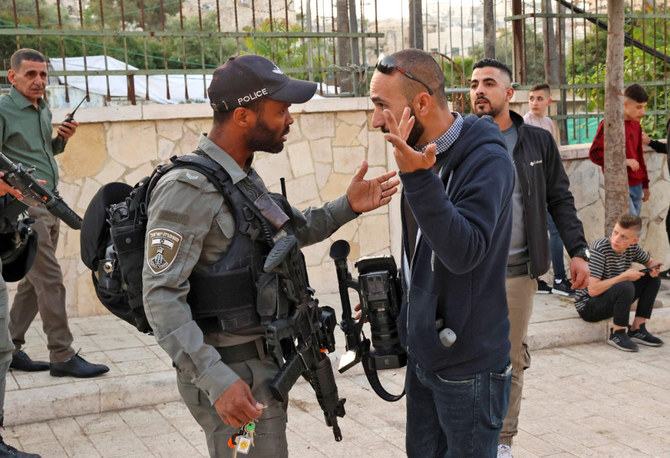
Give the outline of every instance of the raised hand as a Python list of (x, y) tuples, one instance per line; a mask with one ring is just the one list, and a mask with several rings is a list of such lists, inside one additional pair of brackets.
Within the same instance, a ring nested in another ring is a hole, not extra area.
[(383, 109), (383, 115), (385, 120), (385, 124), (389, 132), (384, 134), (385, 139), (394, 145), (394, 155), (400, 172), (407, 173), (422, 169), (429, 169), (435, 164), (436, 158), (436, 144), (431, 144), (426, 148), (425, 153), (413, 149), (406, 141), (415, 123), (415, 118), (410, 116), (411, 111), (408, 106), (404, 110), (399, 123), (388, 109)]

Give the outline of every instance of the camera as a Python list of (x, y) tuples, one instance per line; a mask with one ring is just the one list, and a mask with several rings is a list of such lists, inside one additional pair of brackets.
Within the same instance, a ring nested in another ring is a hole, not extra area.
[[(330, 256), (334, 260), (338, 279), (338, 285), (343, 312), (340, 326), (346, 337), (346, 351), (340, 361), (338, 372), (342, 373), (362, 361), (364, 371), (373, 389), (382, 399), (393, 402), (402, 398), (404, 391), (399, 395), (392, 395), (382, 387), (377, 374), (378, 370), (402, 368), (407, 365), (407, 355), (400, 342), (397, 326), (397, 320), (400, 310), (400, 303), (402, 296), (402, 287), (394, 258), (390, 256), (382, 256), (362, 258), (355, 265), (359, 274), (358, 280), (353, 279), (347, 267), (347, 257), (350, 251), (350, 245), (345, 240), (339, 240), (331, 245)], [(353, 319), (348, 289), (357, 290), (360, 301), (361, 317), (357, 320)], [(366, 320), (370, 323), (371, 341), (364, 336), (362, 328)]]

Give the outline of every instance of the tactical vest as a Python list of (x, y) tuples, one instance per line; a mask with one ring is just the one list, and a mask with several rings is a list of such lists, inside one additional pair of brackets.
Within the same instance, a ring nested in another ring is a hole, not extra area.
[(263, 266), (266, 257), (274, 244), (273, 240), (286, 233), (293, 233), (293, 223), (290, 218), (291, 208), (288, 202), (282, 195), (266, 192), (253, 181), (261, 182), (253, 168), (247, 177), (234, 185), (225, 171), (220, 168), (216, 175), (226, 203), (235, 221), (235, 232), (228, 249), (206, 272), (194, 271), (189, 278), (190, 290), (187, 299), (194, 319), (204, 333), (215, 332), (237, 332), (268, 324), (276, 319), (285, 318), (289, 313), (289, 303), (282, 291), (280, 277), (274, 273), (263, 273)]

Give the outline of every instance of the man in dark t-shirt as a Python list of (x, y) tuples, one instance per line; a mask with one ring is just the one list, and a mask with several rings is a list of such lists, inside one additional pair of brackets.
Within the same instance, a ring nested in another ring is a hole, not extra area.
[[(638, 245), (638, 235), (641, 229), (641, 220), (638, 216), (627, 213), (619, 216), (610, 237), (599, 239), (592, 243), (589, 263), (590, 275), (588, 288), (578, 290), (575, 299), (575, 306), (581, 318), (589, 322), (595, 322), (610, 318), (614, 320), (607, 343), (623, 351), (638, 351), (637, 343), (649, 346), (659, 346), (663, 344), (662, 340), (652, 335), (646, 328), (646, 321), (650, 318), (655, 300), (660, 284), (659, 274), (662, 263), (654, 260)], [(636, 313), (632, 326), (628, 324), (631, 305), (638, 298)], [(647, 269), (639, 270), (631, 267), (632, 262), (643, 264)]]

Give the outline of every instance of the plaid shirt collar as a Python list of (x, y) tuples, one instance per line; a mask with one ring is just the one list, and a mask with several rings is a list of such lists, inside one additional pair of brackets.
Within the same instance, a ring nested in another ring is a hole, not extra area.
[(435, 140), (420, 148), (420, 152), (425, 152), (425, 150), (430, 144), (435, 143), (437, 147), (437, 153), (438, 155), (448, 150), (458, 138), (461, 132), (463, 124), (463, 118), (458, 112), (452, 112), (455, 118), (454, 122), (447, 131)]

